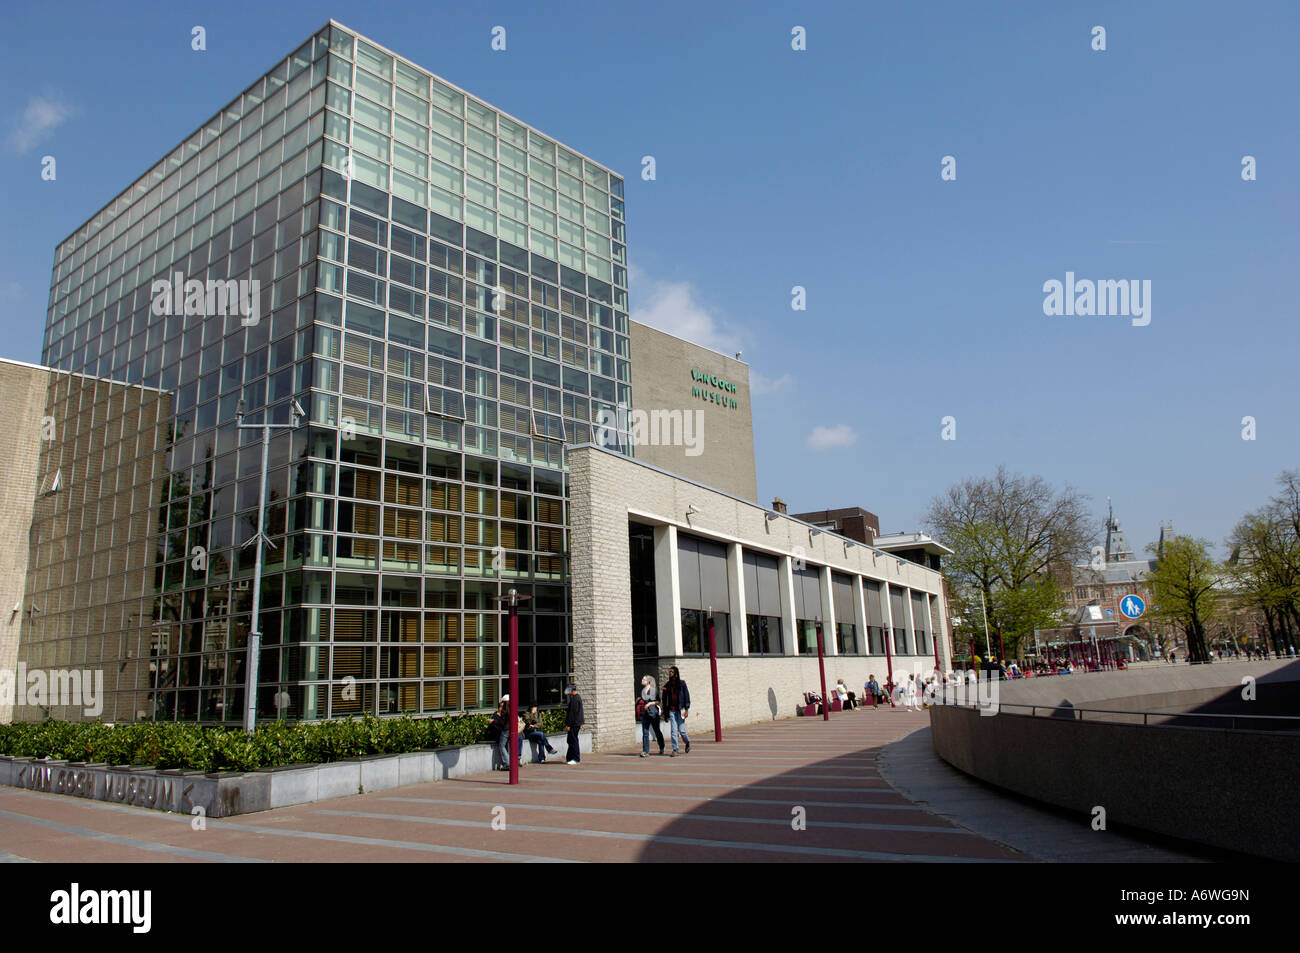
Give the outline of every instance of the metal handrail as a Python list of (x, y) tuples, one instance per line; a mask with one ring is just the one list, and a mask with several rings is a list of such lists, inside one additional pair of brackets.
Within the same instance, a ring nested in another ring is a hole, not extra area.
[[(1236, 720), (1254, 720), (1294, 722), (1300, 725), (1300, 716), (1292, 715), (1264, 715), (1226, 714), (1191, 712), (1170, 712), (1080, 708), (1041, 704), (1031, 705), (999, 702), (997, 708), (1000, 714), (1004, 708), (1013, 709), (1029, 709), (1032, 717), (1037, 717), (1037, 711), (1040, 707), (1046, 712), (1070, 712), (1073, 720), (1084, 722), (1084, 714), (1088, 712), (1095, 714), (1107, 714), (1142, 715), (1142, 725), (1150, 728), (1149, 718), (1154, 715), (1170, 718), (1181, 718), (1185, 717), (1230, 720), (1230, 728), (1236, 729)], [(979, 709), (979, 705), (961, 706)]]

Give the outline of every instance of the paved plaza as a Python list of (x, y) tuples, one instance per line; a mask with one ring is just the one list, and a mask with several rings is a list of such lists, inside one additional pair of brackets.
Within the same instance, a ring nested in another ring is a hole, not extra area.
[[(518, 861), (711, 861), (756, 862), (823, 861), (1019, 861), (1041, 859), (950, 821), (953, 812), (933, 802), (936, 784), (900, 784), (907, 797), (883, 778), (877, 761), (884, 746), (911, 737), (890, 756), (926, 759), (929, 713), (870, 709), (833, 714), (832, 719), (799, 718), (728, 730), (723, 745), (698, 736), (689, 755), (638, 757), (639, 750), (587, 755), (579, 767), (556, 761), (522, 767), (520, 786), (511, 788), (503, 771), (223, 819), (207, 819), (207, 830), (195, 831), (189, 816), (0, 787), (0, 860), (51, 862), (263, 861), (267, 862)], [(977, 786), (934, 758), (928, 770), (950, 771), (950, 799), (961, 800)], [(1072, 821), (1039, 817), (1039, 841), (1054, 841), (1049, 824), (1077, 827)], [(1011, 825), (1037, 811), (1007, 802)]]

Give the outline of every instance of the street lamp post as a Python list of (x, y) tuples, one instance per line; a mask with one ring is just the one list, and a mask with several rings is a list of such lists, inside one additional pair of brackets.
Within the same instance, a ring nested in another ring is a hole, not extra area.
[(264, 531), (269, 439), (272, 429), (296, 429), (306, 414), (296, 397), (291, 404), (291, 424), (273, 424), (269, 422), (269, 408), (263, 408), (263, 422), (259, 424), (245, 424), (243, 420), (246, 404), (241, 397), (237, 407), (237, 425), (239, 429), (260, 429), (262, 446), (258, 508), (258, 527), (256, 536), (243, 545), (255, 544), (256, 548), (252, 600), (252, 614), (247, 646), (245, 730), (252, 735), (256, 726), (256, 706), (261, 634), (260, 629), (260, 588), (262, 573), (262, 547), (263, 541), (275, 549), (275, 543), (267, 537)]
[(508, 608), (508, 690), (510, 702), (508, 712), (508, 745), (509, 785), (519, 785), (519, 764), (520, 758), (518, 728), (519, 719), (518, 674), (518, 602), (532, 598), (527, 595), (520, 595), (514, 588), (499, 598)]
[(816, 630), (818, 657), (824, 721), (829, 721), (829, 698), (827, 694), (824, 664), (823, 632), (821, 619), (816, 619)]
[(981, 597), (981, 603), (986, 641), (986, 658), (991, 657), (991, 647), (989, 639), (989, 633), (986, 607), (984, 593), (982, 587), (980, 591)]
[(716, 628), (711, 606), (706, 613), (707, 623), (707, 630), (710, 659), (711, 685), (712, 690), (715, 743), (721, 743), (720, 700), (717, 667), (716, 636)]

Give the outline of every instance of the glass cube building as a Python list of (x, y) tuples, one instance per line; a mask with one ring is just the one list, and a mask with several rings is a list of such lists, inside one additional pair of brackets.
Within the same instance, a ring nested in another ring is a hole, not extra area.
[[(520, 701), (556, 704), (571, 669), (563, 447), (590, 441), (599, 410), (631, 403), (623, 180), (603, 167), (332, 21), (212, 118), (57, 248), (42, 362), (62, 372), (46, 403), (60, 430), (42, 456), (43, 482), (61, 487), (37, 500), (26, 596), (42, 609), (26, 624), (19, 656), (29, 667), (102, 666), (107, 694), (102, 720), (242, 721), (263, 450), (260, 423), (289, 424), (294, 400), (307, 412), (300, 426), (274, 430), (268, 447), (258, 719), (315, 719), (371, 713), (432, 715), (493, 707), (503, 690), (504, 650), (498, 595), (512, 588), (529, 597), (520, 614)], [(258, 320), (214, 312), (211, 297), (172, 309), (153, 283), (183, 280), (256, 280)]]

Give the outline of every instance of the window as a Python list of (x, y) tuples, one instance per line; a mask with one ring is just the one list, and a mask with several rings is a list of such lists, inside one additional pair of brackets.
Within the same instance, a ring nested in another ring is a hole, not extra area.
[(875, 655), (882, 655), (886, 654), (885, 639), (885, 630), (881, 598), (881, 589), (880, 584), (869, 580), (864, 580), (865, 597), (866, 605), (869, 645), (868, 652)]
[(747, 617), (749, 655), (784, 655), (781, 622), (779, 617), (750, 614)]
[(802, 654), (816, 654), (815, 621), (822, 616), (821, 601), (820, 570), (814, 567), (796, 568), (792, 569), (795, 602), (794, 611), (797, 620), (798, 651)]
[(837, 650), (840, 655), (849, 655), (858, 653), (856, 634), (856, 626), (852, 623), (836, 622)]
[[(683, 654), (709, 654), (708, 624), (708, 615), (706, 611), (695, 609), (681, 609), (682, 624)], [(715, 611), (712, 616), (717, 655), (731, 655), (731, 645), (729, 623), (729, 613)]]
[(907, 630), (907, 610), (905, 604), (905, 593), (901, 590), (890, 586), (889, 591), (890, 609), (892, 617), (894, 642), (894, 653), (900, 655), (911, 654), (908, 647)]
[(726, 547), (721, 544), (686, 534), (678, 533), (678, 564), (681, 595), (683, 635), (683, 650), (689, 653), (708, 652), (707, 619), (710, 609), (715, 623), (718, 651), (725, 654), (730, 654), (730, 632), (728, 620), (730, 609), (727, 581), (727, 562)]
[(914, 636), (914, 647), (917, 655), (928, 655), (930, 651), (928, 628), (928, 618), (925, 593), (914, 591), (910, 593)]
[(778, 563), (775, 557), (745, 550), (742, 559), (742, 571), (746, 595), (747, 621), (747, 634), (750, 654), (784, 654), (784, 647), (781, 620), (783, 609), (783, 600), (779, 577)]
[(855, 577), (833, 573), (831, 578), (832, 584), (832, 595), (836, 621), (837, 652), (842, 655), (859, 653), (856, 625), (856, 606), (855, 589), (857, 582)]
[(817, 655), (817, 639), (816, 628), (818, 623), (814, 620), (808, 619), (796, 619), (796, 627), (798, 638), (798, 650), (800, 655)]

